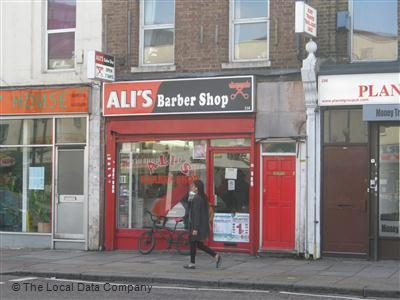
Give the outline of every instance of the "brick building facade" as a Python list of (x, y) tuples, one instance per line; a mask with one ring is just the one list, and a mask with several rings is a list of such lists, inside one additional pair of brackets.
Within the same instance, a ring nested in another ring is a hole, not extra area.
[[(328, 183), (325, 166), (329, 165), (327, 150), (331, 144), (315, 145), (323, 155), (321, 160), (322, 182), (318, 186), (322, 199), (306, 194), (306, 119), (303, 88), (300, 71), (305, 54), (304, 47), (309, 38), (294, 32), (295, 20), (295, 1), (266, 0), (267, 13), (259, 15), (250, 22), (266, 22), (267, 47), (261, 59), (232, 59), (236, 49), (234, 27), (248, 21), (235, 16), (234, 5), (244, 10), (240, 13), (248, 13), (240, 1), (224, 0), (174, 1), (173, 36), (173, 60), (168, 64), (148, 65), (143, 62), (141, 51), (143, 40), (141, 35), (144, 1), (118, 1), (104, 0), (103, 5), (103, 51), (116, 56), (116, 77), (119, 82), (175, 79), (179, 80), (248, 75), (254, 76), (256, 110), (248, 114), (234, 114), (192, 115), (201, 125), (208, 120), (212, 123), (217, 119), (227, 119), (226, 128), (237, 122), (243, 122), (242, 117), (253, 120), (246, 131), (210, 131), (206, 164), (209, 195), (214, 193), (216, 176), (213, 172), (213, 155), (219, 151), (212, 143), (212, 139), (244, 137), (251, 140), (247, 148), (223, 149), (227, 151), (248, 151), (250, 156), (249, 187), (250, 208), (248, 225), (250, 229), (249, 238), (244, 247), (241, 241), (211, 244), (219, 249), (237, 251), (284, 251), (317, 258), (323, 253), (346, 253), (364, 256), (378, 256), (376, 248), (379, 243), (372, 205), (375, 200), (367, 196), (358, 202), (366, 201), (365, 219), (367, 223), (362, 223), (363, 246), (357, 250), (345, 246), (337, 248), (329, 242), (338, 235), (329, 228), (336, 225), (330, 221), (328, 196), (325, 191)], [(399, 5), (394, 1), (397, 30), (397, 49), (393, 50), (392, 58), (378, 61), (362, 59), (356, 63), (350, 54), (353, 46), (354, 1), (341, 0), (335, 1), (311, 0), (306, 2), (317, 10), (318, 15), (316, 44), (321, 75), (388, 73), (398, 72)], [(134, 127), (139, 124), (146, 126), (153, 122), (166, 126), (175, 122), (184, 125), (187, 116), (132, 116), (106, 117), (106, 134), (128, 125), (132, 127), (119, 137), (105, 137), (112, 157), (118, 164), (118, 147), (123, 147), (122, 141), (136, 142), (152, 138), (152, 134)], [(106, 229), (105, 245), (107, 249), (132, 248), (141, 231), (127, 225), (127, 230), (118, 228), (114, 209), (119, 196), (110, 192), (106, 205), (109, 210), (108, 216), (115, 225)], [(159, 140), (166, 139), (186, 140), (195, 136), (203, 136), (204, 132), (197, 132), (192, 128), (167, 135), (163, 130), (156, 129), (155, 135)], [(289, 172), (281, 164), (269, 174), (269, 169), (277, 166), (277, 162), (287, 158), (294, 159), (287, 164), (294, 178), (287, 177), (288, 184), (271, 184)], [(316, 111), (319, 121), (318, 128), (323, 134), (331, 125), (323, 125), (333, 107), (322, 107), (322, 112)], [(270, 193), (280, 194), (293, 184), (293, 189), (287, 199), (274, 200)], [(316, 226), (316, 234), (321, 236), (322, 244), (317, 237), (308, 235), (311, 219)], [(377, 130), (372, 123), (364, 122), (369, 131)], [(351, 227), (355, 219), (350, 212), (347, 227)], [(310, 208), (314, 204), (320, 213), (310, 214)], [(218, 197), (211, 196), (211, 203), (217, 206)], [(364, 145), (370, 144), (372, 137), (370, 132)], [(353, 237), (346, 237), (342, 241), (344, 246)], [(363, 42), (371, 36), (367, 33), (361, 36)], [(345, 110), (347, 106), (338, 106), (334, 109)], [(354, 113), (359, 117), (360, 105)], [(344, 170), (339, 168), (335, 171), (340, 175)], [(368, 48), (363, 53), (370, 56)], [(365, 161), (359, 164), (364, 166), (369, 164)], [(352, 205), (346, 202), (336, 205)], [(281, 208), (285, 206), (290, 208), (286, 211)], [(349, 121), (352, 116), (353, 112), (349, 112)], [(364, 178), (368, 181), (370, 173)], [(383, 41), (389, 37), (383, 35)]]

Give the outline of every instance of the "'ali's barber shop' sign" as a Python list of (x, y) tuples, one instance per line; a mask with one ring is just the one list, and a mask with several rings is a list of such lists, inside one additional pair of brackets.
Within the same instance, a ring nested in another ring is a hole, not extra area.
[(233, 77), (224, 77), (147, 81), (127, 82), (105, 83), (103, 87), (103, 116), (124, 115), (149, 115), (172, 114), (192, 114), (215, 113), (246, 113), (254, 111), (254, 80), (253, 76), (237, 76)]

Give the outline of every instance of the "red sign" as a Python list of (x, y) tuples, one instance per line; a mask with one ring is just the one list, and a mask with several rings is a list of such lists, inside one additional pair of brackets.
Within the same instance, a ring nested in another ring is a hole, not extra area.
[(0, 115), (13, 115), (36, 114), (54, 114), (77, 113), (88, 113), (89, 87), (80, 87), (78, 88), (63, 88), (41, 89), (31, 89), (9, 90), (0, 90)]

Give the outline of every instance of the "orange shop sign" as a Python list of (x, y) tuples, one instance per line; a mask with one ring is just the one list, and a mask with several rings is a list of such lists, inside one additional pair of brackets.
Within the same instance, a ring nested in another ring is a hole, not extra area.
[(0, 90), (0, 115), (13, 115), (36, 114), (54, 114), (77, 113), (88, 113), (89, 87), (77, 87), (75, 88), (63, 88), (41, 89), (29, 89), (7, 90)]

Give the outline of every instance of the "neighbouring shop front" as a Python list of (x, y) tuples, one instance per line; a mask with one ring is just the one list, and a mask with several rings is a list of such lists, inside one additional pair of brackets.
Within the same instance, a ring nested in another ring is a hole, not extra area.
[(322, 109), (322, 155), (323, 159), (322, 202), (323, 229), (322, 234), (322, 253), (352, 254), (375, 258), (400, 258), (399, 208), (400, 204), (399, 187), (400, 88), (398, 72), (375, 74), (327, 75), (319, 76), (319, 104)]
[(86, 237), (87, 190), (88, 136), (88, 121), (90, 87), (74, 86), (73, 87), (29, 88), (1, 90), (0, 119), (0, 234), (3, 247), (21, 247), (56, 248), (63, 247), (85, 249)]
[[(187, 196), (189, 185), (193, 180), (200, 179), (205, 183), (207, 193), (211, 205), (215, 206), (215, 213), (212, 222), (209, 244), (218, 250), (252, 252), (255, 247), (255, 217), (258, 212), (255, 201), (254, 142), (255, 121), (254, 94), (254, 79), (251, 75), (238, 77), (224, 77), (107, 83), (103, 89), (103, 113), (106, 119), (106, 168), (105, 172), (106, 186), (106, 212), (105, 245), (107, 250), (120, 249), (137, 249), (137, 238), (152, 224), (146, 210), (156, 215), (170, 217), (166, 225), (173, 227), (175, 223), (173, 217), (182, 217), (186, 214), (184, 202)], [(183, 222), (179, 228), (184, 229)]]

